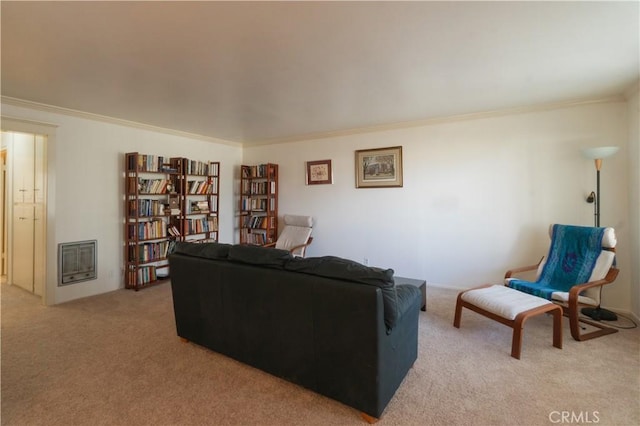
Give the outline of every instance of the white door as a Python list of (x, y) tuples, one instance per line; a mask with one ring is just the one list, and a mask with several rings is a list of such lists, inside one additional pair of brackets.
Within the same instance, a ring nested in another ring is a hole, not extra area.
[(41, 296), (44, 290), (45, 274), (45, 254), (46, 240), (45, 236), (44, 199), (44, 136), (21, 133), (10, 133), (9, 151), (12, 158), (11, 166), (12, 182), (12, 237), (11, 252), (12, 266), (11, 283), (19, 286), (31, 292)]
[(13, 268), (12, 283), (21, 287), (30, 292), (34, 292), (34, 265), (33, 261), (34, 257), (34, 210), (33, 205), (15, 204), (13, 210), (13, 250), (12, 254), (13, 264)]

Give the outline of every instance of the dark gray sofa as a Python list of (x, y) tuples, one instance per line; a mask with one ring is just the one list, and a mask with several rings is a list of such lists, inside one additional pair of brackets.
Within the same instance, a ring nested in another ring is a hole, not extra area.
[(287, 251), (244, 245), (177, 243), (175, 251), (169, 258), (174, 309), (178, 336), (344, 403), (374, 417), (380, 416), (417, 357), (418, 316), (421, 303), (420, 290), (411, 286), (394, 286), (393, 271), (367, 267), (339, 257), (293, 258)]

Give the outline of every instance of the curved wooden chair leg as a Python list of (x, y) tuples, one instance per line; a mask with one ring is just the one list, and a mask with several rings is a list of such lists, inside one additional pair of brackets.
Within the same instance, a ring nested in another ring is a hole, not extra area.
[[(614, 328), (608, 327), (598, 322), (593, 321), (580, 318), (579, 306), (571, 304), (566, 311), (566, 314), (569, 318), (571, 334), (575, 341), (584, 341), (618, 332), (618, 330)], [(599, 329), (586, 333), (581, 333), (580, 327), (580, 323), (584, 323)]]
[(551, 312), (553, 316), (553, 346), (557, 348), (562, 349), (562, 342), (563, 338), (562, 327), (563, 309), (559, 306), (556, 307), (559, 309), (555, 309)]
[(453, 325), (457, 328), (460, 328), (461, 315), (462, 311), (462, 296), (463, 292), (462, 292), (458, 294), (455, 310), (454, 321)]
[[(568, 316), (570, 324), (570, 328), (572, 336), (576, 341), (583, 341), (610, 334), (616, 333), (618, 330), (614, 328), (608, 327), (598, 322), (587, 320), (580, 317), (580, 306), (578, 302), (578, 292), (572, 289), (569, 295), (568, 306), (565, 311), (565, 315)], [(581, 322), (592, 326), (598, 329), (594, 331), (586, 333), (581, 333), (580, 326)], [(617, 270), (614, 276), (617, 275)]]

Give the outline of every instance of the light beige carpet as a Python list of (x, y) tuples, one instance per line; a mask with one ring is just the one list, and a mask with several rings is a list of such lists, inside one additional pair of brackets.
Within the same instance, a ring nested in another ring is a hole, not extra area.
[[(190, 343), (184, 343), (176, 336), (169, 283), (137, 292), (122, 290), (53, 307), (43, 307), (33, 296), (17, 288), (2, 284), (1, 369), (1, 423), (5, 425), (363, 425), (357, 410)], [(464, 309), (461, 330), (452, 326), (456, 291), (427, 288), (428, 312), (420, 314), (419, 357), (377, 424), (384, 425), (542, 425), (574, 423), (608, 425), (640, 425), (640, 334), (637, 328), (585, 342), (572, 341), (564, 319), (564, 350), (551, 347), (551, 317), (536, 317), (526, 323), (521, 361), (510, 357), (511, 329)]]

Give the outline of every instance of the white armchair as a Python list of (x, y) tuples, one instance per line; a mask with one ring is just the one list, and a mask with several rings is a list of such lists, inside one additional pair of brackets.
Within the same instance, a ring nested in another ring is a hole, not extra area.
[(294, 256), (301, 257), (305, 256), (306, 247), (311, 244), (313, 237), (311, 237), (313, 222), (313, 218), (310, 216), (284, 215), (284, 227), (276, 242), (265, 245), (263, 247), (273, 247), (284, 250), (290, 251)]

